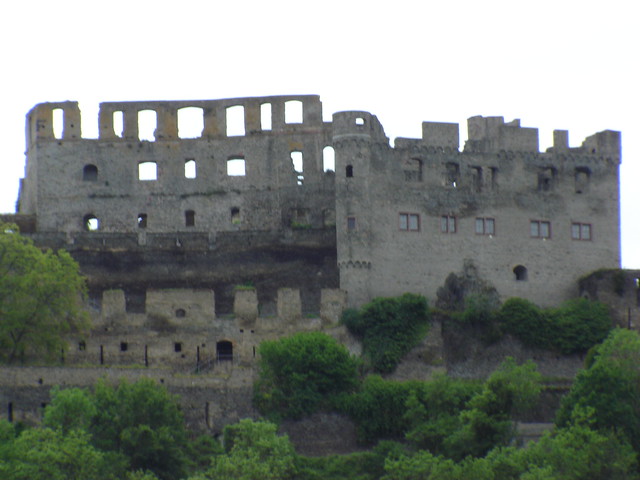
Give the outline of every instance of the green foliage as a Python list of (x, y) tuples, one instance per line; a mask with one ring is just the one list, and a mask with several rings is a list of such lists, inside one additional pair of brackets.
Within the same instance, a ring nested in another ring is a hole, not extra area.
[(295, 451), (287, 436), (276, 435), (276, 425), (268, 422), (256, 422), (249, 419), (245, 419), (236, 424), (226, 427), (224, 434), (227, 443), (225, 447), (228, 453), (213, 457), (211, 466), (204, 474), (193, 479), (212, 480), (285, 480), (294, 478), (296, 472)]
[(516, 298), (511, 298), (504, 303), (498, 315), (502, 329), (518, 338), (527, 346), (559, 350), (565, 354), (585, 352), (590, 348), (603, 340), (611, 329), (611, 320), (606, 305), (596, 302), (581, 298), (568, 301), (557, 308), (553, 309), (542, 310), (527, 300)]
[(418, 388), (419, 382), (401, 382), (385, 380), (376, 375), (370, 375), (364, 381), (362, 387), (357, 393), (341, 397), (337, 407), (349, 416), (357, 425), (358, 438), (360, 442), (370, 444), (380, 439), (401, 439), (406, 429), (406, 424), (403, 418), (406, 409), (405, 404), (412, 390)]
[(593, 427), (605, 431), (614, 430), (625, 436), (636, 451), (640, 453), (640, 336), (634, 331), (618, 329), (612, 331), (603, 344), (595, 348), (590, 365), (579, 373), (568, 395), (564, 397), (555, 422), (560, 426), (568, 426), (574, 423), (576, 412), (585, 411), (592, 412)]
[(94, 401), (90, 394), (86, 390), (77, 388), (71, 388), (62, 390), (58, 387), (54, 387), (51, 392), (51, 401), (45, 410), (43, 423), (47, 426), (54, 429), (60, 429), (64, 435), (73, 429), (84, 430), (88, 430), (97, 412)]
[(382, 373), (388, 373), (393, 371), (399, 362), (409, 350), (419, 343), (427, 332), (429, 316), (427, 301), (423, 296), (407, 293), (400, 297), (388, 298), (377, 298), (362, 307), (358, 315), (351, 310), (342, 318), (343, 322), (351, 332), (362, 337), (364, 355), (368, 360), (373, 370)]
[(358, 378), (358, 361), (350, 355), (346, 348), (328, 335), (318, 332), (301, 333), (274, 341), (263, 342), (260, 346), (259, 379), (255, 385), (254, 402), (261, 413), (274, 419), (285, 418), (299, 418), (312, 413), (322, 406), (330, 403), (335, 395), (353, 390), (357, 386)]
[(30, 355), (41, 356), (47, 359), (53, 359), (68, 347), (63, 337), (73, 331), (86, 331), (89, 327), (88, 315), (82, 308), (82, 299), (86, 291), (85, 279), (79, 274), (79, 267), (67, 252), (61, 251), (54, 253), (50, 250), (44, 252), (34, 246), (31, 240), (20, 235), (15, 225), (0, 223), (0, 359), (10, 363)]

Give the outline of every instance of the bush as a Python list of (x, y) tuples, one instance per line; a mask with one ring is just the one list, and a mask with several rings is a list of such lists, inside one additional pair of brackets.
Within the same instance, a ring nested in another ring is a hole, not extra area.
[(405, 294), (401, 297), (385, 298), (377, 298), (362, 307), (359, 313), (348, 309), (343, 316), (342, 321), (352, 333), (362, 338), (364, 355), (373, 370), (382, 373), (388, 373), (393, 371), (399, 362), (410, 349), (417, 345), (427, 332), (429, 316), (427, 302), (423, 296), (412, 294)]
[(531, 347), (548, 348), (552, 344), (551, 333), (551, 326), (548, 318), (541, 309), (531, 302), (521, 298), (510, 298), (503, 305), (498, 314), (499, 321), (504, 332), (511, 334), (518, 338), (524, 344)]
[(259, 380), (255, 383), (254, 401), (256, 406), (261, 413), (274, 420), (285, 418), (298, 419), (314, 412), (324, 404), (328, 404), (337, 393), (354, 390), (358, 381), (358, 362), (346, 349), (333, 338), (320, 332), (310, 332), (298, 334), (278, 340), (264, 342), (260, 345)]

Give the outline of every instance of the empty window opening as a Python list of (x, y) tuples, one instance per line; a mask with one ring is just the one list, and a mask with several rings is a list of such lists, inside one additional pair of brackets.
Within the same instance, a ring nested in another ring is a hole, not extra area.
[(423, 176), (423, 163), (421, 159), (413, 158), (404, 161), (403, 168), (406, 181), (411, 182), (422, 182)]
[(544, 238), (542, 239), (550, 238), (551, 232), (551, 227), (549, 221), (544, 221), (534, 220), (530, 222), (530, 233), (531, 237), (536, 238)]
[(177, 353), (182, 352), (182, 343), (180, 342), (175, 342), (174, 345), (174, 351)]
[(128, 349), (128, 343), (126, 342), (121, 342), (120, 345), (120, 351), (122, 352), (126, 352)]
[(290, 124), (296, 124), (303, 123), (303, 105), (302, 101), (293, 100), (285, 102), (285, 123)]
[(440, 229), (442, 233), (456, 233), (456, 217), (449, 215), (442, 215), (440, 223)]
[(138, 165), (138, 179), (141, 181), (156, 181), (158, 177), (157, 174), (157, 162), (140, 162)]
[(348, 178), (352, 178), (353, 176), (353, 166), (351, 165), (347, 165), (345, 171), (347, 179)]
[(52, 126), (53, 134), (54, 138), (58, 139), (62, 139), (64, 134), (64, 110), (60, 108), (56, 108), (52, 110)]
[(87, 231), (95, 231), (99, 230), (100, 226), (100, 222), (98, 218), (93, 214), (88, 214), (83, 218), (83, 222), (84, 228)]
[(193, 210), (186, 210), (185, 213), (185, 226), (190, 227), (196, 226), (195, 225), (195, 211)]
[(143, 110), (138, 112), (138, 137), (140, 141), (155, 141), (155, 136), (157, 125), (157, 113), (153, 110)]
[(179, 309), (176, 309), (175, 314), (176, 318), (185, 318), (186, 316), (186, 310), (181, 308), (177, 308)]
[(355, 124), (359, 126), (361, 126), (365, 125), (365, 119), (361, 117), (357, 117), (355, 120)]
[(446, 180), (446, 185), (455, 188), (457, 188), (459, 184), (459, 180), (460, 172), (459, 164), (454, 162), (448, 162), (446, 165), (446, 175), (445, 182)]
[(498, 182), (498, 168), (496, 167), (490, 167), (490, 180), (491, 188), (493, 189), (497, 188)]
[(399, 213), (399, 229), (403, 231), (419, 231), (420, 227), (420, 218), (418, 214), (412, 213)]
[(227, 176), (246, 176), (246, 165), (244, 157), (230, 157), (227, 161)]
[(231, 106), (226, 109), (226, 132), (227, 136), (245, 136), (245, 123), (244, 106), (240, 105), (235, 106)]
[(303, 155), (301, 151), (294, 151), (290, 153), (293, 168), (296, 175), (298, 185), (302, 185), (304, 182), (303, 159)]
[(88, 164), (84, 166), (83, 171), (83, 181), (97, 181), (98, 177), (98, 168), (94, 165), (92, 164)]
[(575, 193), (580, 194), (587, 192), (588, 190), (591, 171), (586, 167), (577, 167), (575, 170)]
[(124, 115), (123, 111), (115, 111), (112, 116), (113, 124), (113, 129), (114, 135), (122, 139), (124, 135)]
[(471, 169), (472, 184), (475, 191), (480, 192), (482, 191), (483, 183), (483, 172), (482, 167), (476, 166), (472, 166)]
[(335, 173), (335, 152), (333, 146), (326, 146), (323, 150), (323, 171), (326, 172), (330, 171)]
[(522, 265), (517, 265), (519, 266), (514, 267), (513, 272), (515, 276), (515, 280), (518, 281), (526, 281), (528, 277), (527, 270), (527, 268)]
[(9, 422), (14, 422), (13, 403), (11, 402), (8, 403), (7, 414), (7, 418)]
[(78, 344), (78, 350), (81, 351), (86, 351), (86, 342), (84, 341), (80, 341)]
[(147, 217), (148, 217), (146, 213), (139, 213), (137, 218), (137, 222), (138, 228), (142, 228), (143, 229), (147, 227)]
[(547, 167), (539, 169), (538, 178), (538, 191), (549, 191), (553, 190), (555, 185), (557, 173), (556, 169), (552, 167)]
[(303, 208), (292, 208), (290, 213), (291, 217), (291, 226), (294, 228), (307, 228), (311, 227), (310, 213), (309, 209)]
[(592, 229), (591, 224), (585, 223), (572, 223), (571, 230), (572, 239), (575, 240), (587, 240), (587, 241), (592, 239)]
[(218, 361), (233, 361), (233, 344), (229, 341), (220, 341), (216, 343), (216, 357)]
[(265, 103), (260, 105), (261, 124), (261, 128), (264, 132), (272, 129), (272, 105), (269, 103)]
[(104, 363), (104, 346), (102, 345), (100, 345), (99, 352), (99, 362), (102, 366)]
[(349, 216), (351, 217), (347, 217), (347, 230), (350, 231), (355, 231), (357, 227), (356, 221), (356, 217)]
[(230, 211), (231, 224), (235, 225), (239, 225), (241, 222), (240, 213), (240, 209), (237, 207), (232, 207)]
[(128, 313), (146, 313), (146, 290), (133, 290), (131, 291), (125, 291), (125, 311)]
[(197, 171), (196, 162), (194, 159), (186, 159), (184, 165), (184, 174), (185, 178), (190, 179), (195, 179), (197, 175)]
[(476, 218), (475, 227), (475, 233), (479, 235), (495, 235), (495, 218)]
[(204, 126), (204, 120), (203, 109), (199, 107), (186, 107), (178, 110), (177, 114), (178, 128), (178, 137), (182, 139), (191, 138), (197, 138), (201, 137)]

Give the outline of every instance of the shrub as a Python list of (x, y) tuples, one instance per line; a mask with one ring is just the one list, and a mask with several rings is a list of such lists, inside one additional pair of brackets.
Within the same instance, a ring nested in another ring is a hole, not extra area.
[(548, 348), (551, 344), (551, 340), (550, 336), (551, 332), (550, 323), (548, 318), (541, 309), (531, 302), (521, 298), (509, 298), (502, 306), (498, 314), (499, 321), (504, 332), (511, 334), (518, 338), (525, 345), (532, 347)]
[(320, 332), (306, 332), (283, 338), (279, 340), (263, 342), (260, 346), (259, 380), (255, 384), (254, 402), (260, 412), (272, 419), (290, 418), (297, 419), (314, 412), (324, 403), (328, 404), (333, 396), (341, 392), (350, 391), (356, 387), (358, 379), (358, 362), (346, 349), (333, 338)]
[(611, 321), (607, 306), (602, 303), (582, 298), (568, 301), (557, 309), (549, 310), (553, 327), (553, 345), (563, 353), (567, 354), (583, 352), (604, 340), (612, 327)]

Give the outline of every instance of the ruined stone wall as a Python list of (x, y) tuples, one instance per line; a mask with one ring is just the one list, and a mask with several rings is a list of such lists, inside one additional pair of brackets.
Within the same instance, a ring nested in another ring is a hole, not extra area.
[(578, 148), (568, 148), (566, 132), (555, 132), (556, 145), (546, 152), (538, 152), (537, 130), (519, 127), (519, 122), (504, 123), (501, 117), (474, 117), (469, 120), (469, 139), (463, 152), (457, 150), (458, 136), (457, 125), (424, 123), (424, 139), (396, 139), (394, 149), (388, 146), (386, 138), (379, 132), (377, 119), (362, 112), (342, 112), (334, 115), (334, 136), (336, 152), (336, 200), (338, 260), (341, 288), (348, 291), (351, 305), (357, 305), (375, 296), (412, 292), (424, 294), (431, 300), (449, 273), (463, 270), (464, 261), (471, 260), (476, 266), (480, 276), (495, 286), (503, 298), (514, 296), (527, 298), (545, 307), (578, 295), (575, 279), (599, 268), (617, 268), (620, 262), (618, 172), (620, 157), (620, 138), (617, 132), (603, 132), (589, 138)]

